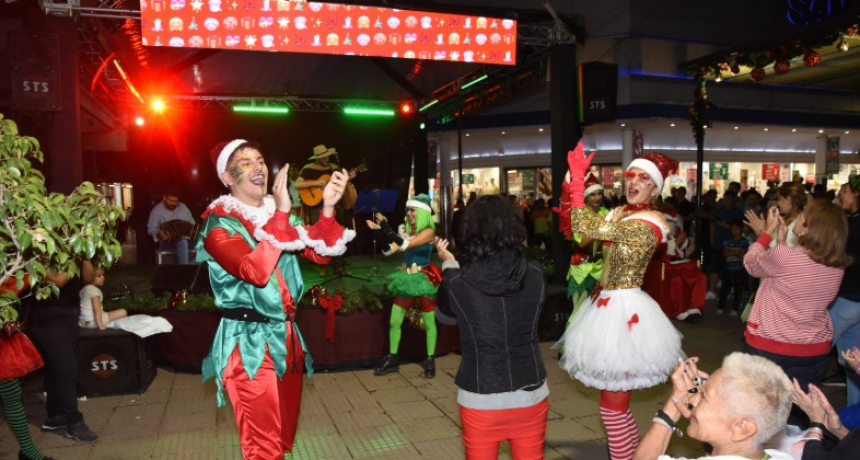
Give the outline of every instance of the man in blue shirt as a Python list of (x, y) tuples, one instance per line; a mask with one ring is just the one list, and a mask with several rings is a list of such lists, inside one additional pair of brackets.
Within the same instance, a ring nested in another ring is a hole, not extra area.
[(150, 214), (147, 227), (148, 233), (159, 246), (159, 251), (168, 251), (176, 253), (177, 264), (188, 264), (188, 235), (180, 235), (162, 227), (164, 223), (174, 220), (184, 221), (194, 225), (195, 221), (188, 207), (179, 201), (178, 191), (169, 187), (163, 196), (162, 201), (153, 208)]

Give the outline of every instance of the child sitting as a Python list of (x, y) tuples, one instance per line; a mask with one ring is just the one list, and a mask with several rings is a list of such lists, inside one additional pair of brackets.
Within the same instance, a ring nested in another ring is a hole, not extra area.
[(110, 326), (113, 321), (127, 316), (127, 312), (124, 308), (108, 312), (104, 311), (102, 303), (103, 295), (99, 288), (104, 285), (105, 279), (105, 273), (103, 267), (95, 270), (94, 278), (91, 284), (86, 285), (80, 292), (80, 311), (79, 326), (88, 329), (96, 329), (103, 330)]

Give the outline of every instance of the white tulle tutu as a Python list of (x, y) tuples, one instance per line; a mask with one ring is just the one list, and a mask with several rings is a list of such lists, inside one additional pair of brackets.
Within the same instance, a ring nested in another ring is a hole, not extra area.
[(625, 391), (650, 387), (665, 381), (672, 372), (680, 357), (685, 357), (681, 347), (682, 334), (674, 327), (655, 301), (640, 288), (631, 289), (603, 290), (596, 300), (587, 299), (555, 347), (563, 346), (564, 354), (559, 363), (571, 376), (589, 387), (611, 391)]

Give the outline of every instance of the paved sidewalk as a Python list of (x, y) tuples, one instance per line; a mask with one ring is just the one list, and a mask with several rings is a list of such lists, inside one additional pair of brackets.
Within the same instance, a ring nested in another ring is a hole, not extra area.
[[(298, 434), (292, 458), (308, 460), (391, 459), (429, 459), (448, 460), (464, 458), (454, 379), (461, 357), (452, 354), (437, 359), (437, 377), (426, 381), (418, 364), (402, 365), (399, 373), (375, 378), (370, 370), (318, 373), (311, 379), (306, 378)], [(29, 379), (25, 388), (25, 407), (36, 443), (44, 452), (61, 460), (182, 459), (241, 459), (241, 454), (231, 408), (215, 409), (214, 383), (201, 384), (199, 374), (185, 374), (159, 369), (157, 378), (144, 394), (98, 397), (79, 403), (87, 422), (100, 436), (95, 443), (80, 443), (69, 440), (56, 433), (42, 433), (38, 427), (44, 415), (38, 379)], [(604, 430), (598, 415), (598, 392), (573, 380), (557, 366), (556, 352), (545, 342), (541, 347), (548, 372), (550, 408), (546, 440), (546, 459), (608, 459)], [(685, 334), (684, 347), (688, 354), (701, 356), (704, 370), (716, 369), (724, 355), (742, 347), (742, 327), (737, 318), (710, 314), (704, 322), (698, 324), (674, 323)], [(633, 411), (641, 430), (646, 430), (654, 413), (660, 407), (671, 390), (667, 384), (633, 394)], [(704, 455), (701, 444), (687, 437), (674, 437), (669, 449), (669, 455), (695, 458)], [(4, 421), (0, 418), (0, 460), (17, 458), (17, 445)], [(511, 459), (509, 449), (503, 444), (499, 459)]]

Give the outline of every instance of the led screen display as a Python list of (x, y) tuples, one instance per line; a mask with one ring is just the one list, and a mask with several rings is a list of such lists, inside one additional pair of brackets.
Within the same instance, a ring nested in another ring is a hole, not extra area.
[(425, 59), (507, 65), (514, 65), (516, 60), (517, 22), (512, 19), (427, 12), (327, 3), (277, 0), (141, 0), (141, 26), (144, 45), (151, 46), (208, 48)]

